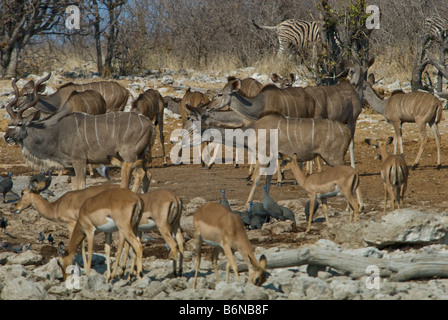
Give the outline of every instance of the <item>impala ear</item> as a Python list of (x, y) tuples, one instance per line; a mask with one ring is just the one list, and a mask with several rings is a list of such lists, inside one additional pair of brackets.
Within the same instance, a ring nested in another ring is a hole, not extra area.
[(388, 145), (392, 143), (394, 138), (392, 137), (388, 137), (387, 142), (386, 140), (386, 145)]

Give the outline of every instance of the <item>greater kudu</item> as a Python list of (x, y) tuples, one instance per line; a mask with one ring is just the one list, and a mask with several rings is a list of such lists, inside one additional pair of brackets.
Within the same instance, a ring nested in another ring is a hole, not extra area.
[[(67, 83), (58, 88), (58, 89), (54, 94), (46, 95), (38, 94), (38, 101), (34, 106), (35, 109), (40, 110), (44, 114), (51, 114), (57, 111), (60, 107), (64, 105), (74, 91), (81, 92), (88, 90), (92, 90), (98, 92), (104, 99), (106, 106), (107, 112), (119, 111), (123, 111), (129, 98), (129, 91), (118, 83), (113, 81), (100, 81), (83, 84)], [(35, 85), (33, 80), (29, 80), (19, 92), (19, 98), (18, 105), (19, 107), (25, 103), (34, 100), (33, 94)], [(44, 88), (41, 81), (37, 91), (37, 92), (41, 92)], [(44, 78), (48, 79), (51, 75), (50, 73)]]
[(146, 91), (139, 95), (137, 99), (133, 101), (131, 107), (130, 111), (134, 111), (144, 115), (150, 119), (153, 123), (159, 127), (160, 142), (162, 147), (163, 157), (163, 163), (165, 167), (167, 164), (167, 160), (165, 152), (164, 140), (163, 129), (163, 124), (164, 112), (165, 104), (164, 99), (158, 91), (154, 89), (147, 89)]
[[(438, 170), (441, 166), (440, 135), (438, 129), (438, 125), (442, 120), (442, 113), (443, 109), (442, 102), (436, 97), (430, 93), (426, 92), (414, 92), (406, 93), (400, 90), (393, 92), (389, 98), (383, 99), (378, 96), (369, 82), (364, 88), (366, 100), (375, 111), (383, 115), (387, 122), (393, 125), (396, 137), (395, 142), (395, 153), (397, 153), (397, 144), (400, 143), (400, 154), (404, 156), (402, 133), (402, 127), (403, 123), (416, 123), (420, 134), (421, 141), (419, 150), (411, 167), (413, 170), (417, 167), (423, 151), (428, 139), (426, 129), (426, 125), (433, 128), (437, 150), (437, 168)], [(368, 71), (364, 69), (364, 78)]]
[[(139, 162), (144, 162), (144, 158), (147, 152), (151, 150), (154, 143), (155, 128), (152, 122), (146, 117), (133, 112), (114, 112), (101, 115), (90, 115), (83, 113), (75, 113), (68, 115), (52, 126), (46, 127), (41, 123), (32, 120), (37, 120), (39, 112), (27, 117), (13, 111), (11, 104), (7, 105), (7, 110), (11, 117), (9, 127), (5, 135), (5, 140), (21, 145), (22, 154), (29, 165), (37, 170), (74, 168), (76, 182), (71, 184), (74, 189), (80, 189), (85, 187), (85, 169), (86, 163), (109, 163), (111, 157), (119, 157), (124, 163), (121, 174), (122, 187), (129, 187), (130, 173), (134, 165)], [(137, 175), (134, 171), (135, 180), (133, 190), (137, 191), (144, 174)], [(25, 107), (32, 107), (37, 101), (37, 94), (34, 99)], [(34, 91), (38, 90), (36, 85)]]

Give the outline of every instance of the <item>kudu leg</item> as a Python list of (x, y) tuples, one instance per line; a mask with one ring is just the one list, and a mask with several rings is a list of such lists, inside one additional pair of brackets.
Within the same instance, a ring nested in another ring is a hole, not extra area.
[(418, 125), (420, 133), (421, 142), (419, 150), (412, 166), (410, 167), (413, 169), (415, 169), (417, 167), (423, 151), (427, 143), (428, 138), (426, 130), (426, 123), (420, 123)]
[(434, 123), (433, 125), (433, 129), (436, 143), (437, 151), (437, 169), (440, 169), (441, 167), (441, 145), (440, 136), (437, 123)]
[(75, 175), (74, 178), (72, 175), (71, 179), (72, 189), (74, 190), (78, 190), (85, 189), (86, 185), (86, 169), (85, 171), (86, 163), (84, 162), (73, 162), (73, 167)]

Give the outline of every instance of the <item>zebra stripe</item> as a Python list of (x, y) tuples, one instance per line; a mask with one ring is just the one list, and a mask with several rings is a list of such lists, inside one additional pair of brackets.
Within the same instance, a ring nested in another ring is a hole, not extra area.
[(425, 20), (425, 27), (426, 33), (433, 37), (437, 39), (445, 39), (448, 35), (448, 24), (446, 20), (440, 17), (434, 16), (433, 17), (427, 18)]
[(262, 26), (258, 28), (273, 29), (276, 31), (279, 43), (279, 49), (278, 54), (284, 54), (289, 47), (294, 47), (298, 53), (305, 48), (308, 44), (316, 42), (320, 39), (319, 30), (319, 26), (317, 22), (313, 21), (308, 21), (300, 20), (290, 19), (282, 22), (276, 26), (272, 27), (266, 26)]

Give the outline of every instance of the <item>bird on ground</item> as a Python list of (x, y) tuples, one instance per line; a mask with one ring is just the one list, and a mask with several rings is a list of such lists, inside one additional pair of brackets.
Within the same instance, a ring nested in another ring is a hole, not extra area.
[(251, 224), (251, 220), (253, 215), (252, 209), (253, 203), (251, 203), (249, 209), (245, 211), (239, 211), (234, 213), (237, 213), (239, 215), (243, 224), (246, 229), (250, 229)]
[(4, 234), (6, 231), (7, 224), (7, 220), (5, 220), (3, 216), (2, 216), (0, 220), (0, 230), (1, 228)]
[(263, 207), (265, 210), (267, 212), (273, 217), (277, 219), (281, 219), (282, 215), (282, 210), (280, 206), (277, 203), (269, 194), (269, 184), (265, 185), (264, 186), (264, 197), (262, 203), (263, 203)]
[(223, 189), (221, 189), (222, 196), (222, 200), (221, 204), (227, 208), (232, 211), (231, 208), (230, 204), (227, 199), (225, 194), (225, 190)]
[(9, 172), (8, 176), (7, 178), (3, 177), (0, 177), (0, 192), (3, 193), (3, 203), (6, 203), (6, 194), (12, 190), (13, 185), (12, 176), (12, 172)]
[(40, 231), (37, 239), (39, 244), (40, 243), (42, 244), (44, 242), (45, 238), (44, 234), (41, 232)]
[(49, 243), (52, 244), (56, 243), (54, 241), (54, 239), (52, 235), (53, 234), (49, 234), (48, 238), (47, 238)]
[(52, 196), (55, 196), (53, 192), (51, 192), (48, 188), (50, 187), (52, 180), (52, 175), (53, 171), (49, 169), (49, 173), (47, 177), (44, 170), (41, 173), (33, 175), (30, 179), (29, 182), (30, 187), (40, 193), (41, 192), (48, 194)]
[(21, 245), (14, 246), (12, 247), (12, 251), (15, 253), (19, 253), (23, 251), (24, 243), (19, 244)]
[(106, 165), (102, 164), (100, 166), (95, 169), (101, 177), (108, 179), (110, 181), (112, 181), (108, 173), (109, 169)]
[(294, 222), (295, 222), (295, 216), (292, 210), (284, 206), (280, 206), (282, 211), (282, 220), (290, 220)]
[(60, 256), (63, 256), (65, 252), (65, 245), (62, 241), (58, 243), (57, 251)]
[(269, 222), (271, 217), (271, 216), (264, 208), (262, 203), (253, 203), (251, 200), (249, 203), (251, 207), (252, 213), (252, 217), (250, 223), (250, 228), (253, 229), (261, 229), (263, 224)]

